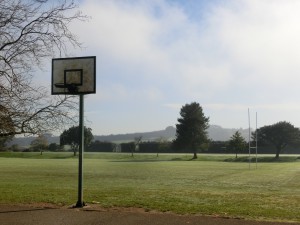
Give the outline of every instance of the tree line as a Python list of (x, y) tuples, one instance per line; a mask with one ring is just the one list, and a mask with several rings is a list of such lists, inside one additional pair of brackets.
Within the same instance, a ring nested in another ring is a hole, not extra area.
[[(180, 112), (180, 116), (176, 125), (176, 136), (174, 140), (170, 141), (160, 138), (155, 141), (142, 141), (143, 136), (135, 137), (133, 141), (119, 144), (109, 142), (94, 140), (91, 128), (84, 127), (85, 145), (85, 151), (94, 152), (125, 152), (130, 153), (133, 157), (135, 152), (146, 153), (176, 153), (191, 153), (193, 159), (198, 158), (197, 154), (201, 152), (212, 153), (234, 153), (238, 158), (238, 154), (244, 154), (248, 153), (249, 147), (249, 143), (244, 139), (239, 131), (235, 132), (228, 141), (215, 141), (209, 140), (207, 133), (207, 129), (209, 125), (209, 118), (204, 115), (203, 110), (199, 103), (193, 102), (182, 106)], [(252, 133), (251, 146), (255, 146), (257, 138), (259, 153), (270, 153), (275, 154), (275, 158), (279, 158), (279, 156), (285, 149), (292, 153), (299, 153), (300, 145), (300, 131), (289, 122), (284, 121), (262, 127)], [(27, 151), (40, 151), (42, 155), (42, 151), (73, 151), (75, 156), (79, 146), (79, 130), (78, 126), (73, 126), (68, 129), (64, 130), (60, 136), (60, 144), (53, 143), (48, 144), (46, 137), (39, 135), (32, 141), (30, 147)], [(10, 140), (10, 137), (0, 137), (0, 146), (3, 150), (6, 141)], [(18, 150), (17, 146), (11, 146), (9, 150), (16, 151)]]
[[(199, 103), (194, 102), (182, 106), (180, 112), (180, 116), (176, 125), (176, 138), (172, 141), (165, 140), (163, 137), (154, 141), (143, 141), (141, 136), (137, 137), (131, 142), (117, 144), (110, 142), (93, 141), (94, 137), (91, 128), (84, 127), (85, 145), (85, 151), (96, 152), (128, 152), (133, 156), (135, 152), (146, 153), (191, 153), (193, 159), (198, 158), (197, 153), (203, 152), (210, 153), (234, 153), (238, 158), (238, 154), (244, 154), (248, 153), (249, 147), (249, 143), (244, 139), (239, 131), (235, 132), (228, 141), (210, 141), (207, 135), (207, 129), (209, 125), (209, 118), (204, 115), (203, 110)], [(271, 153), (275, 154), (275, 158), (279, 158), (279, 155), (286, 149), (293, 153), (297, 153), (297, 148), (300, 149), (300, 130), (288, 122), (284, 121), (262, 127), (252, 133), (251, 146), (255, 146), (257, 140), (259, 144), (259, 153)], [(48, 146), (46, 140), (43, 136), (38, 136), (31, 144), (31, 150), (36, 151), (39, 149), (47, 149), (51, 151), (59, 151), (66, 150), (73, 151), (75, 156), (79, 146), (79, 130), (78, 126), (74, 126), (64, 130), (60, 136), (60, 145), (52, 143)], [(67, 145), (69, 149), (63, 147)]]

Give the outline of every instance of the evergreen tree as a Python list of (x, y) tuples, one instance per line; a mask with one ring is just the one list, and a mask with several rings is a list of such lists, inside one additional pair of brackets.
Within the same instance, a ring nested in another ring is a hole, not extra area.
[(246, 143), (245, 139), (244, 139), (239, 131), (236, 131), (232, 136), (229, 141), (228, 146), (230, 151), (234, 151), (235, 155), (236, 153), (236, 157), (237, 159), (237, 154), (242, 152), (244, 151), (246, 147)]
[(193, 159), (197, 159), (197, 152), (205, 150), (209, 141), (208, 139), (207, 130), (209, 126), (209, 117), (205, 117), (202, 108), (199, 103), (193, 102), (191, 104), (187, 104), (182, 107), (180, 113), (181, 118), (178, 118), (178, 124), (176, 124), (176, 138), (174, 141), (174, 145), (176, 149), (184, 150), (184, 151), (194, 153)]

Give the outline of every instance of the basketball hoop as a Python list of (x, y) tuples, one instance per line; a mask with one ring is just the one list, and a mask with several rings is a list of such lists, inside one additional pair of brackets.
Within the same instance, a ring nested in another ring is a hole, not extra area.
[(73, 83), (69, 84), (61, 83), (57, 83), (53, 85), (57, 88), (61, 88), (68, 89), (68, 92), (71, 94), (77, 94), (78, 92), (78, 85)]

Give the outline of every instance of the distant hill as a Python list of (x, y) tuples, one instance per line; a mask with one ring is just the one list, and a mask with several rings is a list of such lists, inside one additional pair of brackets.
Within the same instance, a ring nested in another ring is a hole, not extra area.
[[(249, 138), (249, 129), (245, 129), (239, 128), (241, 129), (229, 128), (222, 128), (221, 126), (217, 125), (210, 125), (210, 126), (208, 129), (208, 134), (210, 138), (211, 139), (215, 141), (225, 141), (229, 140), (232, 135), (237, 131), (238, 131), (241, 133), (242, 137), (244, 137), (247, 142)], [(251, 130), (250, 130), (251, 132), (253, 131)]]
[[(11, 146), (15, 144), (22, 148), (29, 148), (31, 143), (36, 137), (35, 137), (29, 136), (31, 137), (21, 137), (13, 138), (13, 140), (7, 144), (9, 145), (7, 146)], [(47, 139), (49, 144), (51, 143), (55, 143), (59, 144), (59, 137), (57, 136), (53, 136), (50, 134), (46, 134), (48, 135), (45, 135)]]
[(140, 132), (127, 134), (107, 135), (94, 135), (94, 138), (95, 140), (112, 142), (127, 142), (132, 141), (137, 137), (142, 137), (142, 141), (155, 141), (162, 138), (166, 140), (171, 140), (175, 138), (176, 130), (174, 127), (170, 126), (163, 130), (148, 132)]
[[(139, 137), (142, 136), (142, 140), (145, 141), (154, 141), (162, 138), (167, 140), (171, 140), (175, 138), (176, 132), (176, 128), (172, 126), (170, 126), (163, 130), (148, 132), (132, 133), (128, 134), (106, 135), (96, 135), (94, 136), (95, 140), (113, 142), (126, 142), (134, 140), (135, 137)], [(208, 132), (209, 138), (215, 141), (225, 141), (229, 140), (232, 135), (237, 131), (241, 131), (240, 132), (245, 139), (248, 140), (248, 129), (236, 129), (222, 128), (221, 126), (215, 125), (210, 125), (209, 129), (208, 127)]]
[[(176, 128), (172, 126), (168, 126), (165, 130), (161, 130), (149, 132), (141, 132), (125, 134), (105, 135), (94, 135), (94, 140), (120, 143), (123, 142), (128, 142), (132, 141), (137, 137), (142, 137), (142, 141), (155, 141), (160, 139), (169, 140), (169, 141), (174, 139), (176, 134)], [(248, 139), (248, 129), (223, 128), (217, 125), (209, 125), (208, 132), (209, 138), (215, 141), (225, 141), (229, 140), (232, 135), (238, 130), (247, 141)], [(21, 137), (15, 138), (8, 144), (10, 146), (16, 144), (21, 147), (29, 147), (31, 142), (36, 138), (33, 137)], [(59, 137), (48, 134), (46, 135), (49, 144), (51, 143), (55, 143), (59, 144)]]

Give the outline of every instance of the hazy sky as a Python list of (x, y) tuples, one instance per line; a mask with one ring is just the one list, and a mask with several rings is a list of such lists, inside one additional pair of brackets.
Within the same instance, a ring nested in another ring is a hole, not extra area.
[(210, 124), (216, 124), (226, 128), (248, 128), (248, 108), (250, 108), (252, 121), (251, 126), (255, 128), (255, 112), (258, 112), (258, 127), (285, 120), (300, 128), (300, 0), (150, 0), (82, 0), (79, 5), (82, 12), (92, 18), (87, 22), (76, 22), (70, 28), (84, 44), (85, 48), (80, 51), (74, 51), (74, 56), (97, 56), (97, 94), (85, 96), (85, 114), (88, 121), (87, 126), (92, 127), (94, 135), (139, 132), (164, 129), (168, 126), (175, 126), (182, 105), (196, 101), (202, 106), (206, 116), (210, 117)]

